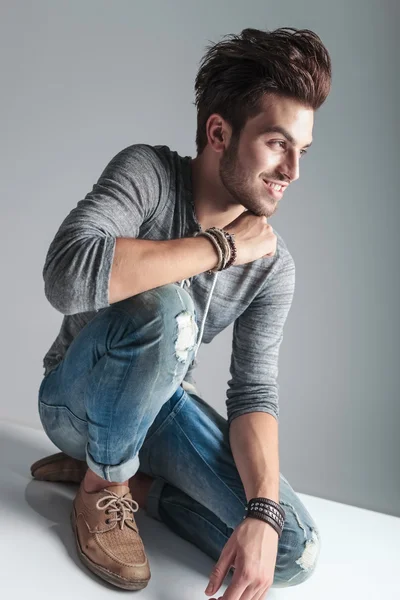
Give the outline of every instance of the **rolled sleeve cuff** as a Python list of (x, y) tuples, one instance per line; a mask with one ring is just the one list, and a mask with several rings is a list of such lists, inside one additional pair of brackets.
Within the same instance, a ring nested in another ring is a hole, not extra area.
[(245, 414), (256, 412), (262, 412), (270, 414), (279, 422), (279, 410), (277, 406), (249, 406), (251, 407), (242, 408), (228, 411), (228, 426), (230, 426), (231, 422), (236, 418)]

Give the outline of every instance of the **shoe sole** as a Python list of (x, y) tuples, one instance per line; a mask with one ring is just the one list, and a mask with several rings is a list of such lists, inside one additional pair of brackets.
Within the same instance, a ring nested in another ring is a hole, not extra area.
[(130, 581), (116, 575), (104, 568), (91, 561), (82, 551), (76, 529), (76, 520), (75, 509), (73, 508), (70, 515), (72, 527), (74, 534), (76, 546), (79, 558), (88, 569), (107, 582), (117, 587), (127, 590), (139, 590), (145, 588), (148, 584), (148, 580)]

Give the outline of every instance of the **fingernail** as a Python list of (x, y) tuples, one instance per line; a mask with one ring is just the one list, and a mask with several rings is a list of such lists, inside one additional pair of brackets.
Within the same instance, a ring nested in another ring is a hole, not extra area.
[(205, 593), (212, 593), (213, 588), (213, 584), (210, 582), (207, 587), (205, 591)]

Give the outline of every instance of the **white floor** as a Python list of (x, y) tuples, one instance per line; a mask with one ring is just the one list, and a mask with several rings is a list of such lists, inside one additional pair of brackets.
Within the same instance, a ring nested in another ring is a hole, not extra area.
[[(31, 463), (45, 455), (57, 451), (43, 432), (0, 421), (0, 549), (1, 597), (8, 600), (21, 599), (29, 596), (30, 600), (101, 599), (119, 595), (140, 594), (140, 599), (193, 600), (208, 598), (203, 594), (214, 562), (196, 548), (169, 531), (163, 524), (148, 517), (141, 510), (137, 515), (137, 520), (151, 565), (152, 577), (146, 589), (136, 592), (120, 591), (104, 583), (89, 572), (77, 559), (69, 518), (71, 503), (77, 488), (73, 485), (38, 482), (31, 479), (29, 469)], [(400, 518), (390, 516), (300, 494), (319, 526), (322, 538), (321, 556), (317, 570), (307, 582), (291, 588), (272, 588), (267, 595), (268, 600), (326, 600), (359, 599), (400, 600)], [(215, 597), (222, 596), (226, 584)]]

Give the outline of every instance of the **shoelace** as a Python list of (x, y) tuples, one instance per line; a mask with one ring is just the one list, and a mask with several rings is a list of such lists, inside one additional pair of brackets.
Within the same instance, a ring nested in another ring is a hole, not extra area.
[[(104, 510), (115, 513), (115, 519), (108, 519), (107, 521), (111, 523), (121, 522), (121, 529), (123, 529), (125, 521), (134, 521), (133, 513), (139, 511), (139, 506), (137, 502), (132, 499), (119, 496), (113, 492), (109, 492), (110, 495), (104, 496), (97, 501), (96, 506), (99, 510)], [(107, 502), (103, 505), (101, 504)]]

